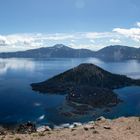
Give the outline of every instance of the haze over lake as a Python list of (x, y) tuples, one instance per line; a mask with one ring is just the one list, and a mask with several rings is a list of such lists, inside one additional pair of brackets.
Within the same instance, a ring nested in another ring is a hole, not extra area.
[(22, 122), (32, 121), (37, 123), (39, 125), (48, 123), (57, 125), (68, 122), (70, 123), (79, 121), (84, 122), (95, 119), (97, 117), (103, 115), (110, 118), (113, 118), (121, 116), (129, 116), (140, 115), (140, 87), (127, 87), (120, 89), (114, 91), (119, 94), (120, 98), (124, 100), (124, 102), (120, 103), (117, 107), (113, 107), (109, 112), (101, 111), (100, 109), (95, 111), (90, 113), (86, 115), (81, 116), (69, 117), (64, 116), (60, 113), (60, 109), (63, 108), (68, 111), (68, 107), (65, 104), (65, 95), (59, 95), (43, 94), (33, 91), (32, 90), (30, 85), (31, 83), (43, 81), (70, 68), (72, 68), (82, 63), (92, 63), (99, 66), (104, 69), (109, 71), (113, 73), (123, 74), (136, 79), (140, 78), (140, 62), (136, 60), (131, 60), (120, 62), (104, 62), (98, 59), (93, 58), (73, 59), (67, 58), (69, 59), (19, 59), (13, 58), (11, 59), (0, 59), (0, 119), (0, 124), (18, 124)]

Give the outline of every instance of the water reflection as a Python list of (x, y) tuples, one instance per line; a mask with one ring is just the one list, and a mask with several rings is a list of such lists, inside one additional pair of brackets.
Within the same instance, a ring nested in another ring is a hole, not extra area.
[[(76, 66), (82, 63), (93, 63), (113, 73), (124, 74), (130, 77), (136, 78), (140, 78), (140, 64), (137, 60), (132, 60), (120, 62), (105, 62), (98, 59), (92, 58), (82, 58), (74, 59), (70, 58), (64, 59), (21, 59), (11, 58), (13, 59), (0, 59), (0, 118), (0, 124), (5, 123), (17, 123), (27, 121), (29, 120), (41, 123), (51, 122), (52, 123), (60, 123), (76, 121), (84, 121), (82, 122), (88, 121), (91, 117), (93, 120), (93, 115), (79, 118), (71, 118), (65, 117), (60, 114), (59, 109), (65, 102), (65, 96), (55, 95), (48, 95), (50, 94), (43, 95), (33, 91), (30, 86), (30, 83), (39, 82), (47, 79), (53, 76)], [(113, 118), (114, 116), (118, 117), (124, 115), (135, 115), (140, 114), (139, 105), (140, 107), (140, 88), (132, 87), (134, 88), (127, 88), (121, 89), (117, 91), (122, 98), (125, 102), (113, 110), (109, 113), (107, 113), (107, 117)], [(98, 115), (103, 115), (102, 113)]]
[(113, 73), (127, 75), (129, 77), (137, 79), (140, 78), (140, 62), (137, 60), (131, 60), (116, 62), (104, 62), (98, 59), (95, 59), (91, 58), (90, 60), (89, 58), (87, 62), (96, 64), (97, 65), (108, 71), (112, 72)]
[(11, 59), (0, 59), (0, 75), (2, 75), (6, 73), (7, 73), (8, 70), (24, 70), (33, 71), (35, 67), (35, 65), (34, 61), (32, 61), (28, 59), (29, 60), (23, 59), (19, 59), (13, 58)]

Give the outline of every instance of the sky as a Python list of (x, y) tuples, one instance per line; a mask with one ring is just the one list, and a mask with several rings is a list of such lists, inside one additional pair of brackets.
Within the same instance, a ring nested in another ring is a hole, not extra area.
[(113, 45), (124, 45), (136, 47), (140, 47), (140, 0), (0, 0), (0, 52), (6, 52), (23, 50), (52, 46), (56, 44), (64, 44), (73, 48), (85, 48), (93, 50), (98, 50), (106, 46)]

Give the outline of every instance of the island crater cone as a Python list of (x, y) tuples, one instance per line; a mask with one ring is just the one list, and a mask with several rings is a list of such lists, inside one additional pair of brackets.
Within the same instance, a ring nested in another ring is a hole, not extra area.
[(95, 107), (105, 106), (107, 105), (114, 104), (112, 105), (119, 103), (120, 100), (117, 95), (112, 91), (115, 89), (127, 86), (138, 85), (140, 85), (140, 80), (136, 80), (129, 78), (128, 77), (124, 75), (114, 74), (107, 71), (93, 64), (85, 63), (83, 63), (78, 66), (71, 69), (53, 77), (43, 82), (31, 84), (33, 90), (38, 91), (42, 93), (59, 94), (67, 94), (66, 99), (68, 100), (66, 101), (74, 102), (91, 105)]

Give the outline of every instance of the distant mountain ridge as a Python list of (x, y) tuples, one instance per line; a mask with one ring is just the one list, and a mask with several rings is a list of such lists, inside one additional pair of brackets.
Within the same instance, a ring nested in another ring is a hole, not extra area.
[(130, 59), (140, 59), (140, 48), (129, 47), (127, 46), (115, 45), (113, 46), (108, 46), (98, 51), (97, 51), (95, 56), (100, 58), (103, 59), (107, 58), (108, 59), (120, 60), (127, 59), (127, 60)]
[(11, 57), (20, 58), (81, 58), (94, 57), (102, 59), (115, 60), (122, 60), (135, 59), (139, 59), (140, 61), (140, 48), (136, 48), (132, 47), (117, 45), (104, 47), (104, 48), (97, 51), (96, 52), (91, 50), (85, 49), (74, 49), (69, 47), (62, 44), (57, 44), (51, 47), (44, 47), (36, 49), (33, 49), (25, 51), (13, 52), (0, 53), (0, 58), (13, 58)]
[(86, 57), (90, 57), (94, 56), (94, 51), (93, 51), (86, 49), (74, 49), (69, 47), (62, 44), (57, 44), (52, 47), (44, 47), (36, 49), (33, 49), (25, 51), (13, 52), (4, 53), (0, 53), (0, 57), (3, 58), (15, 57), (22, 58), (77, 58)]

